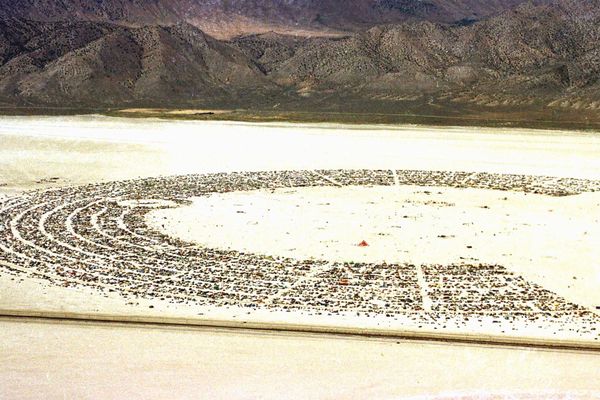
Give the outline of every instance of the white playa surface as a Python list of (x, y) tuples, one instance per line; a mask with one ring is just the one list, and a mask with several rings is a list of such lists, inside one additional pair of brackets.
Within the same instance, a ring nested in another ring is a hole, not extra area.
[[(165, 398), (196, 398), (201, 394), (209, 398), (399, 398), (444, 395), (475, 397), (480, 393), (560, 393), (559, 398), (599, 396), (600, 386), (596, 377), (600, 362), (597, 354), (499, 349), (493, 348), (319, 338), (304, 336), (274, 336), (82, 326), (15, 323), (1, 320), (0, 325), (0, 398)], [(361, 129), (346, 126), (135, 120), (92, 116), (86, 117), (0, 117), (0, 194), (14, 195), (26, 190), (150, 176), (244, 170), (359, 168), (452, 170), (543, 175), (600, 179), (600, 135), (585, 133), (465, 128), (369, 127)], [(354, 259), (382, 259), (384, 251), (395, 258), (411, 257), (416, 261), (439, 256), (446, 260), (464, 257), (499, 262), (567, 298), (588, 306), (597, 301), (598, 251), (591, 243), (597, 243), (598, 195), (587, 194), (563, 198), (478, 190), (431, 189), (431, 194), (417, 193), (409, 203), (406, 191), (427, 189), (406, 188), (312, 189), (266, 193), (234, 193), (197, 199), (192, 207), (173, 210), (168, 228), (173, 235), (236, 250), (266, 251), (264, 240), (247, 240), (261, 234), (269, 238), (270, 251), (337, 258), (347, 251)], [(79, 288), (52, 287), (43, 281), (0, 275), (0, 308), (116, 313), (188, 315), (199, 311), (155, 301), (151, 312), (147, 300), (125, 305), (121, 297)], [(219, 215), (230, 215), (207, 237), (202, 234)], [(202, 221), (191, 227), (184, 222), (202, 211)], [(422, 203), (431, 200), (455, 203), (455, 207)], [(453, 245), (473, 242), (469, 253)], [(365, 239), (371, 246), (356, 249), (356, 242)], [(285, 232), (306, 238), (290, 242)], [(402, 229), (415, 230), (423, 238), (403, 233)], [(304, 213), (295, 210), (296, 205), (311, 205)], [(398, 215), (411, 215), (395, 227)], [(284, 223), (279, 227), (273, 225), (277, 217)], [(331, 198), (324, 202), (322, 189)]]
[(600, 398), (597, 372), (600, 362), (597, 354), (541, 351), (489, 347), (318, 336), (176, 329), (147, 329), (138, 327), (2, 322), (0, 349), (0, 398), (13, 399), (166, 399), (376, 399), (381, 400), (404, 399), (508, 399), (539, 400), (562, 399), (587, 400)]
[[(196, 121), (163, 121), (155, 119), (135, 119), (87, 116), (83, 117), (0, 117), (0, 186), (0, 192), (9, 193), (27, 189), (161, 175), (212, 172), (306, 169), (334, 169), (338, 168), (460, 170), (478, 172), (518, 173), (596, 179), (600, 177), (600, 135), (589, 133), (484, 128), (366, 127), (320, 124), (262, 124)], [(37, 182), (57, 178), (57, 182)]]

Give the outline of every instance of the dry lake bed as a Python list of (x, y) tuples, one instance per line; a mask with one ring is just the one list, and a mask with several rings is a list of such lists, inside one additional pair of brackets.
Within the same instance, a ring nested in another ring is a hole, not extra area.
[[(576, 343), (593, 348), (599, 338), (600, 276), (600, 135), (590, 133), (501, 129), (275, 124), (173, 121), (88, 116), (84, 117), (1, 117), (0, 127), (0, 309), (22, 313), (30, 311), (227, 321), (418, 333)], [(2, 318), (0, 398), (87, 398), (102, 392), (106, 398), (191, 397), (199, 390), (212, 398), (510, 398), (598, 398), (600, 390), (596, 377), (600, 362), (597, 351), (552, 350), (303, 334), (201, 329), (163, 328)], [(114, 373), (118, 353), (128, 361), (123, 373)], [(127, 343), (144, 343), (144, 351)], [(179, 385), (168, 383), (183, 376)], [(62, 360), (50, 368), (50, 360)]]

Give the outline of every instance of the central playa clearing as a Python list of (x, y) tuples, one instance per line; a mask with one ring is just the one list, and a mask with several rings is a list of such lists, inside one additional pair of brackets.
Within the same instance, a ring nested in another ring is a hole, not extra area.
[[(426, 264), (444, 264), (473, 263), (498, 264), (578, 304), (584, 305), (593, 310), (600, 304), (600, 246), (600, 193), (585, 193), (573, 196), (553, 197), (535, 194), (480, 189), (402, 186), (365, 186), (296, 188), (225, 193), (196, 198), (192, 205), (158, 210), (147, 215), (150, 225), (170, 235), (205, 247), (303, 259), (313, 258), (334, 261), (374, 262)], [(363, 239), (368, 243), (367, 247), (357, 246)]]

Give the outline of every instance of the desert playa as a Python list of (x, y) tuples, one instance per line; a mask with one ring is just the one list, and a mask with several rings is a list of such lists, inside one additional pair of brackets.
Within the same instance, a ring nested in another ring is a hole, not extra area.
[[(0, 309), (25, 316), (27, 312), (147, 317), (239, 322), (436, 334), (485, 336), (576, 343), (593, 346), (598, 340), (600, 266), (598, 249), (600, 204), (600, 136), (590, 133), (550, 131), (417, 127), (269, 124), (91, 117), (0, 118), (0, 211), (2, 255)], [(49, 355), (84, 334), (91, 345), (109, 340), (105, 353), (89, 352), (96, 368), (109, 367), (120, 340), (133, 335), (145, 343), (166, 342), (164, 353), (154, 353), (152, 360), (127, 353), (137, 367), (150, 362), (166, 363), (174, 374), (186, 364), (172, 364), (168, 350), (189, 346), (197, 353), (219, 351), (236, 376), (246, 376), (240, 352), (249, 352), (265, 373), (280, 367), (261, 343), (269, 342), (291, 363), (310, 364), (310, 354), (322, 355), (332, 374), (338, 365), (360, 359), (375, 370), (369, 383), (346, 379), (347, 394), (323, 382), (318, 395), (391, 398), (435, 393), (453, 398), (475, 396), (484, 373), (459, 384), (461, 371), (451, 385), (461, 390), (447, 394), (441, 381), (401, 388), (387, 383), (388, 393), (370, 391), (378, 378), (388, 382), (418, 368), (420, 376), (440, 373), (419, 367), (419, 358), (405, 356), (411, 352), (439, 361), (445, 369), (455, 369), (474, 358), (488, 367), (504, 357), (546, 366), (523, 378), (517, 370), (499, 372), (505, 386), (491, 384), (482, 389), (501, 394), (500, 387), (528, 396), (591, 397), (599, 390), (592, 374), (600, 362), (597, 353), (499, 348), (492, 346), (332, 337), (333, 348), (324, 350), (325, 341), (315, 333), (258, 334), (253, 332), (120, 326), (116, 323), (96, 331), (91, 324), (3, 318), (2, 362), (10, 367), (0, 377), (8, 389), (21, 380), (35, 377), (40, 371), (18, 369), (19, 360), (32, 354)], [(13, 338), (34, 326), (39, 336), (31, 338), (31, 349), (17, 349)], [(393, 369), (393, 346), (412, 369)], [(561, 365), (565, 380), (556, 379), (553, 365)], [(33, 392), (59, 389), (40, 384), (31, 388)], [(53, 344), (42, 349), (51, 326)], [(310, 380), (314, 371), (293, 370)], [(204, 375), (188, 375), (190, 385)], [(216, 391), (214, 396), (226, 398), (229, 393)], [(308, 388), (296, 387), (295, 398)], [(579, 365), (565, 372), (564, 364)], [(208, 365), (202, 374), (214, 374)], [(460, 349), (460, 356), (445, 354)], [(180, 386), (183, 395), (191, 386)], [(210, 279), (221, 275), (218, 285)]]

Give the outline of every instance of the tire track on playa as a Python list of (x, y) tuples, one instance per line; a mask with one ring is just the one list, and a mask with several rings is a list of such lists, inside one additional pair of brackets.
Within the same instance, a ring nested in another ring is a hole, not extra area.
[(343, 185), (332, 178), (331, 178), (316, 171), (312, 170), (310, 172), (314, 174), (320, 178), (325, 180), (329, 182), (338, 187), (341, 187), (345, 185)]
[(325, 264), (316, 266), (309, 272), (301, 278), (289, 283), (285, 288), (283, 288), (276, 293), (266, 298), (263, 304), (273, 304), (275, 300), (282, 297), (289, 292), (299, 285), (305, 282), (309, 281), (319, 275), (335, 268), (335, 262), (330, 262)]
[(395, 186), (398, 187), (400, 186), (399, 179), (398, 175), (395, 169), (392, 169), (391, 172), (392, 172), (393, 180)]
[(416, 271), (417, 279), (423, 304), (423, 308), (427, 313), (432, 311), (433, 300), (429, 297), (429, 288), (421, 265), (416, 265)]

